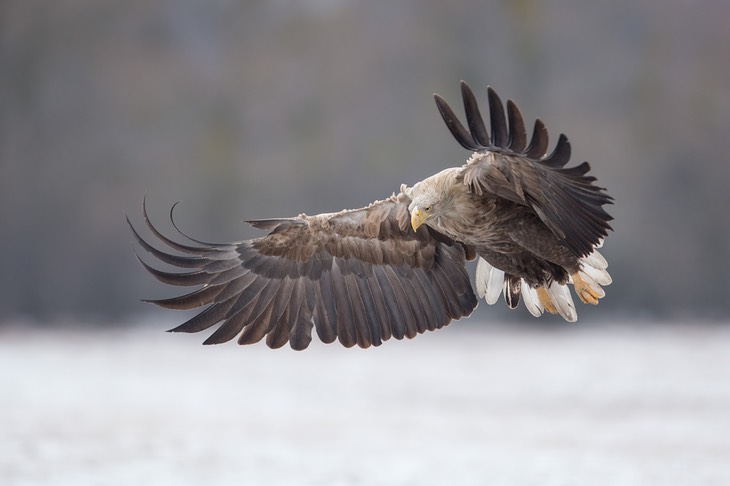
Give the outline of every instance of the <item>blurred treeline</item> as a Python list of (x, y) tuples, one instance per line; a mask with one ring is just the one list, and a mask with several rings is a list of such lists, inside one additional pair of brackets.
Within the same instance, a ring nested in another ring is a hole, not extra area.
[[(601, 307), (578, 309), (581, 317), (719, 317), (730, 311), (729, 139), (730, 127), (730, 1), (585, 2), (576, 0), (451, 1), (259, 0), (0, 0), (0, 320), (75, 318), (103, 322), (147, 309), (138, 299), (166, 294), (136, 262), (124, 215), (140, 226), (142, 197), (146, 194), (151, 217), (165, 228), (168, 207), (182, 199), (176, 219), (187, 232), (204, 240), (232, 240), (256, 236), (241, 220), (360, 207), (468, 157), (446, 131), (430, 96), (436, 91), (460, 109), (458, 80), (468, 80), (486, 107), (485, 86), (490, 84), (504, 99), (515, 98), (529, 122), (540, 115), (555, 141), (561, 131), (571, 138), (575, 163), (589, 159), (600, 182), (616, 199), (614, 232), (604, 246), (615, 281)], [(501, 318), (508, 314), (499, 305), (483, 315)], [(526, 319), (525, 309), (508, 315)]]

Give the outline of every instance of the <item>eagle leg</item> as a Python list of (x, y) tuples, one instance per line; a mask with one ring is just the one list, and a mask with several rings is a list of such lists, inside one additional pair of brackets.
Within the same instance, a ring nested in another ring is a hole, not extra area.
[(588, 304), (596, 305), (600, 302), (598, 300), (600, 296), (591, 286), (591, 285), (582, 278), (578, 272), (571, 275), (575, 291), (582, 302)]
[(536, 288), (538, 299), (542, 307), (547, 311), (552, 314), (557, 314), (558, 312), (556, 307), (544, 286)]

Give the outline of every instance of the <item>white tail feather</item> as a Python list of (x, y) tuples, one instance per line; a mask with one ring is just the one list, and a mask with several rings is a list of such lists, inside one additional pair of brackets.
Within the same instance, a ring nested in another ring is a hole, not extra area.
[(493, 305), (498, 301), (503, 289), (504, 276), (504, 272), (494, 267), (479, 256), (476, 271), (476, 285), (477, 295), (484, 298), (489, 305)]
[(568, 322), (575, 322), (577, 319), (577, 314), (570, 291), (567, 285), (563, 285), (553, 282), (547, 290), (549, 296), (556, 308), (559, 314)]
[(605, 258), (595, 249), (593, 252), (581, 259), (581, 263), (585, 266), (587, 265), (599, 270), (604, 270), (607, 268), (608, 264)]
[(581, 274), (585, 274), (598, 284), (605, 286), (612, 284), (612, 278), (605, 269), (597, 269), (588, 265), (583, 265), (580, 271)]
[(539, 302), (536, 290), (532, 288), (521, 278), (521, 292), (522, 298), (528, 311), (535, 317), (539, 317), (542, 315), (543, 309)]
[[(505, 302), (511, 309), (515, 309), (519, 303), (520, 296), (521, 290), (521, 285), (522, 279), (518, 280), (517, 288), (512, 288), (512, 279), (508, 278), (503, 278), (503, 291)], [(516, 301), (512, 301), (514, 297)]]
[(489, 276), (490, 270), (492, 268), (483, 258), (479, 257), (477, 263), (475, 279), (476, 288), (478, 297), (482, 298), (486, 295)]
[(485, 298), (486, 302), (491, 305), (495, 304), (499, 299), (499, 297), (503, 290), (504, 272), (491, 266), (487, 288), (487, 292)]

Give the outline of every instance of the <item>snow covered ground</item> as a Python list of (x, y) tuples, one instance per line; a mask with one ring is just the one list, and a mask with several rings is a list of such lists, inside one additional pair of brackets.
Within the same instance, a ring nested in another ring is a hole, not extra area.
[(543, 327), (467, 322), (405, 342), (387, 342), (380, 348), (366, 351), (314, 344), (306, 352), (272, 351), (262, 345), (201, 347), (202, 335), (171, 335), (162, 332), (166, 323), (148, 322), (144, 326), (105, 332), (84, 330), (30, 331), (14, 327), (0, 329), (0, 485), (126, 485), (131, 484), (234, 485), (730, 485), (730, 326), (690, 324), (550, 324)]

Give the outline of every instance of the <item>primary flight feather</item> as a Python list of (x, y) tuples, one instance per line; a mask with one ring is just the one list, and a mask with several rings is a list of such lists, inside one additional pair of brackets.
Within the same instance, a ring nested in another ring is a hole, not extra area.
[(613, 200), (588, 174), (588, 162), (567, 168), (571, 146), (563, 134), (552, 153), (547, 156), (548, 136), (544, 124), (537, 119), (529, 144), (522, 115), (516, 104), (509, 99), (506, 112), (496, 92), (488, 87), (490, 131), (486, 127), (472, 90), (463, 81), (461, 85), (467, 129), (441, 97), (434, 94), (439, 111), (454, 138), (472, 153), (464, 166), (448, 168), (410, 187), (402, 185), (400, 193), (363, 208), (310, 216), (248, 221), (269, 234), (256, 239), (226, 244), (207, 243), (184, 236), (186, 244), (165, 236), (152, 225), (144, 207), (144, 219), (153, 236), (168, 249), (164, 251), (151, 244), (131, 227), (138, 244), (156, 259), (186, 271), (172, 273), (159, 270), (141, 260), (145, 268), (160, 281), (174, 286), (200, 286), (197, 290), (178, 297), (149, 301), (168, 309), (191, 309), (207, 306), (202, 312), (171, 331), (196, 333), (220, 324), (204, 343), (217, 344), (238, 337), (238, 344), (252, 344), (265, 338), (268, 347), (279, 348), (288, 342), (293, 349), (305, 349), (311, 341), (313, 328), (325, 344), (338, 340), (345, 346), (375, 347), (390, 338), (410, 338), (471, 314), (478, 302), (465, 267), (466, 260), (478, 258), (475, 281), (477, 294), (493, 305), (502, 293), (508, 306), (514, 309), (522, 299), (530, 314), (557, 313), (570, 322), (578, 319), (568, 284), (584, 303), (596, 304), (605, 295), (602, 287), (611, 283), (606, 261), (598, 252), (612, 219), (602, 207)]

